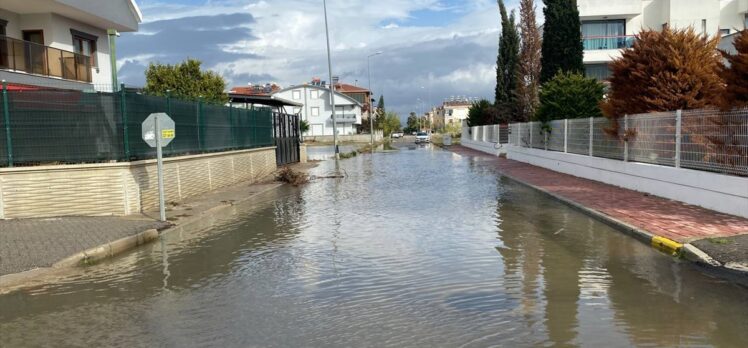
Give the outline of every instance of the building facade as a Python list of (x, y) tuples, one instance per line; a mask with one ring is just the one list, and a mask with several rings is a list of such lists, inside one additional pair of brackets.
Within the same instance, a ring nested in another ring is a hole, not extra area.
[(86, 90), (113, 90), (112, 67), (110, 59), (109, 30), (120, 32), (135, 32), (143, 18), (134, 0), (112, 0), (102, 1), (80, 0), (1, 0), (0, 5), (0, 78), (13, 85)]
[(610, 76), (608, 65), (613, 59), (621, 56), (621, 50), (632, 46), (635, 34), (644, 29), (661, 30), (666, 27), (679, 29), (691, 27), (698, 32), (711, 36), (719, 35), (726, 36), (748, 28), (748, 0), (578, 0), (583, 39), (585, 72), (587, 76), (603, 80)]
[(470, 108), (474, 100), (466, 97), (458, 97), (456, 98), (451, 98), (443, 102), (443, 104), (433, 109), (428, 116), (433, 117), (432, 122), (434, 128), (439, 129), (451, 124), (461, 125), (463, 120), (467, 119)]
[[(307, 85), (294, 86), (283, 89), (272, 94), (272, 96), (293, 102), (303, 104), (303, 106), (294, 106), (292, 112), (301, 115), (301, 119), (307, 121), (309, 125), (309, 131), (304, 135), (313, 136), (333, 135), (332, 102), (329, 88), (321, 85)], [(363, 104), (348, 96), (336, 91), (335, 96), (336, 123), (338, 135), (349, 135), (357, 133), (357, 128), (362, 122), (362, 110)]]

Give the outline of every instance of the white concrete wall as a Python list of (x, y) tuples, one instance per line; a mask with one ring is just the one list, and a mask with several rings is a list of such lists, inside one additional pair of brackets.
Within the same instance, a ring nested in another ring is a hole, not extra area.
[[(303, 85), (285, 89), (274, 94), (280, 98), (304, 104), (302, 107), (288, 107), (287, 110), (294, 113), (300, 112), (302, 120), (306, 120), (309, 124), (310, 128), (309, 132), (305, 133), (306, 136), (314, 136), (333, 135), (332, 108), (330, 101), (330, 89), (313, 86)], [(354, 114), (356, 117), (355, 121), (343, 123), (339, 121), (337, 124), (337, 130), (339, 135), (349, 135), (356, 134), (356, 126), (361, 124), (362, 120), (362, 109), (360, 105), (348, 97), (336, 92), (335, 98), (336, 108), (336, 114)], [(312, 112), (312, 108), (319, 108), (319, 115), (313, 117)], [(293, 91), (300, 91), (300, 99), (294, 99)], [(319, 95), (318, 99), (312, 97), (313, 91)]]
[(472, 141), (467, 131), (463, 131), (461, 144), (472, 149), (497, 156), (505, 151), (507, 158), (563, 173), (633, 190), (643, 192), (724, 213), (748, 218), (748, 178), (695, 170), (632, 162), (627, 162), (603, 158), (521, 147), (504, 143), (498, 150), (493, 142)]
[[(158, 190), (155, 159), (137, 162), (0, 168), (0, 219), (79, 215), (96, 216), (137, 214), (158, 207)], [(169, 202), (176, 202), (220, 188), (242, 182), (255, 182), (266, 177), (276, 170), (275, 147), (263, 148), (164, 158), (164, 179), (165, 199)]]
[(642, 13), (642, 0), (578, 0), (577, 3), (581, 18), (582, 17), (608, 16), (612, 15), (637, 15)]
[(748, 9), (748, 0), (742, 0), (746, 8), (741, 8), (741, 0), (732, 0), (728, 1), (723, 1), (720, 13), (720, 29), (730, 29), (730, 34), (741, 30), (748, 29), (745, 26), (745, 13)]
[(748, 178), (725, 175), (709, 172), (632, 162), (626, 162), (602, 158), (519, 147), (509, 145), (507, 154), (507, 158), (564, 173), (608, 184), (683, 202), (716, 211), (748, 218)]

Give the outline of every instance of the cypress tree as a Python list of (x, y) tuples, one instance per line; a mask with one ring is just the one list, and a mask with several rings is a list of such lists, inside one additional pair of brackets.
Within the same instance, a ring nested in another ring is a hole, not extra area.
[(583, 56), (583, 46), (581, 38), (581, 24), (576, 0), (544, 0), (545, 6), (543, 10), (545, 21), (543, 32), (541, 66), (541, 82), (544, 83), (550, 80), (560, 71), (574, 73), (584, 73)]
[(519, 69), (518, 59), (520, 38), (518, 32), (515, 22), (514, 11), (508, 17), (503, 0), (498, 0), (502, 25), (502, 29), (499, 42), (499, 51), (497, 59), (497, 81), (495, 95), (495, 105), (506, 118), (513, 119), (518, 112), (516, 97), (518, 67)]

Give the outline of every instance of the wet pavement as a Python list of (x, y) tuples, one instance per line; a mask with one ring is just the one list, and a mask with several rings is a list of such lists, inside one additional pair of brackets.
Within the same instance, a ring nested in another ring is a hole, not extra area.
[(324, 161), (312, 172), (327, 173), (338, 170), (348, 173), (346, 179), (320, 179), (300, 188), (285, 186), (254, 197), (231, 208), (228, 214), (206, 219), (200, 229), (185, 229), (165, 235), (161, 241), (45, 286), (0, 296), (0, 346), (110, 346), (133, 347), (171, 346), (282, 347), (383, 347), (588, 346), (592, 347), (667, 346), (741, 347), (748, 341), (748, 290), (709, 276), (692, 264), (671, 258), (543, 194), (503, 177), (478, 159), (424, 146), (398, 144), (400, 151), (359, 156), (339, 162)]

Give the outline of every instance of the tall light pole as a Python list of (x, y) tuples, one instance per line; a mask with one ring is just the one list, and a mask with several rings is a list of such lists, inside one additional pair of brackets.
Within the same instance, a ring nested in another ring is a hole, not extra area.
[(374, 139), (373, 116), (373, 102), (371, 97), (373, 95), (371, 87), (371, 80), (370, 57), (377, 56), (383, 53), (379, 51), (375, 53), (368, 56), (367, 55), (368, 77), (368, 87), (370, 94), (368, 101), (370, 105), (369, 109), (370, 129), (370, 137), (371, 135), (370, 143), (372, 148), (372, 152), (374, 151), (373, 147), (374, 143)]
[(328, 20), (326, 8), (326, 0), (323, 0), (323, 6), (325, 21), (326, 40), (327, 46), (327, 51), (328, 65), (330, 85), (330, 97), (332, 109), (332, 115), (334, 143), (334, 149), (335, 159), (337, 160), (340, 158), (338, 146), (337, 136), (336, 113), (336, 109), (334, 97), (335, 95), (335, 89), (333, 81), (333, 76), (331, 60), (329, 31), (328, 24)]

